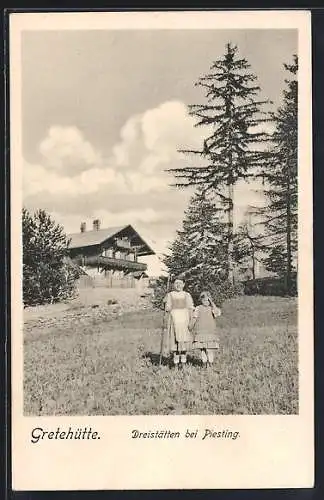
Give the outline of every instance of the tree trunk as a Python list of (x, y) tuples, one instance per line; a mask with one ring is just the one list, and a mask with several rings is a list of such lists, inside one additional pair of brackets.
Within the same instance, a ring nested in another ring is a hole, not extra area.
[(253, 244), (251, 249), (252, 251), (252, 279), (255, 280), (255, 254), (254, 247)]
[(233, 225), (234, 227), (233, 220), (233, 206), (234, 188), (233, 184), (229, 182), (228, 187), (229, 208), (228, 213), (228, 256), (227, 254), (228, 262), (228, 281), (234, 285), (234, 276), (233, 253)]
[(287, 262), (286, 265), (286, 292), (289, 296), (291, 292), (291, 285), (292, 263), (291, 240), (291, 206), (290, 173), (289, 162), (287, 162), (287, 203), (286, 207), (287, 211), (286, 239)]

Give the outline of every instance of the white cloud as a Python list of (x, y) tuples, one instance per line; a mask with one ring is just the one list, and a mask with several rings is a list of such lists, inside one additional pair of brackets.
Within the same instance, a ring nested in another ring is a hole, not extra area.
[(98, 192), (101, 187), (110, 188), (116, 190), (121, 193), (125, 193), (127, 189), (123, 175), (117, 172), (112, 167), (107, 167), (105, 168), (95, 168), (85, 171), (81, 175), (74, 178), (75, 188), (75, 194), (90, 193), (94, 193)]
[(194, 128), (195, 120), (189, 115), (185, 104), (179, 101), (170, 101), (162, 104), (156, 108), (146, 111), (142, 118), (142, 129), (146, 148), (162, 158), (167, 158), (170, 160), (179, 158), (178, 149), (190, 146), (195, 147), (201, 145), (202, 136), (200, 129)]
[(136, 193), (140, 195), (147, 193), (151, 191), (159, 192), (168, 191), (168, 179), (166, 175), (162, 173), (162, 174), (154, 176), (149, 176), (142, 173), (134, 171), (135, 172), (130, 172), (125, 176), (126, 178), (131, 192)]
[(124, 126), (122, 128), (120, 132), (121, 141), (116, 144), (112, 149), (113, 159), (114, 163), (119, 166), (131, 166), (132, 157), (141, 141), (141, 129), (140, 125), (141, 121), (141, 117), (139, 114), (128, 119)]
[(97, 165), (102, 162), (101, 154), (84, 138), (82, 132), (76, 127), (51, 126), (46, 137), (40, 144), (39, 149), (45, 161), (46, 165), (63, 170), (75, 170), (79, 171), (88, 168), (93, 165)]
[(123, 194), (134, 193), (141, 195), (151, 192), (168, 192), (172, 177), (165, 173), (166, 168), (177, 166), (182, 157), (177, 151), (178, 147), (187, 146), (195, 147), (201, 142), (200, 131), (194, 128), (194, 121), (188, 114), (186, 106), (179, 101), (170, 101), (148, 110), (142, 114), (131, 117), (122, 128), (120, 134), (121, 140), (112, 148), (111, 155), (108, 160), (104, 160), (100, 152), (96, 150), (77, 127), (52, 126), (39, 147), (43, 160), (40, 165), (25, 164), (25, 194), (29, 196), (42, 192), (75, 196), (107, 190), (107, 195), (111, 192)]
[(47, 192), (52, 193), (63, 192), (70, 193), (74, 188), (73, 182), (71, 179), (64, 177), (60, 177), (57, 173), (48, 170), (41, 165), (25, 162), (24, 165), (23, 175), (24, 187), (24, 194), (27, 196), (35, 195), (41, 192)]
[(109, 186), (113, 188), (125, 193), (126, 187), (123, 176), (111, 168), (107, 167), (102, 169), (97, 168), (93, 168), (85, 171), (80, 174), (73, 177), (68, 177), (57, 173), (47, 169), (42, 165), (32, 164), (25, 162), (24, 169), (24, 192), (25, 196), (30, 196), (45, 192), (52, 194), (72, 196), (76, 196), (84, 194), (95, 193), (101, 188)]
[(181, 160), (182, 155), (178, 153), (178, 149), (189, 147), (195, 148), (200, 146), (202, 141), (202, 131), (194, 127), (195, 121), (188, 113), (187, 108), (184, 103), (177, 101), (168, 101), (154, 108), (148, 110), (141, 115), (137, 115), (130, 118), (121, 130), (121, 141), (116, 144), (113, 149), (113, 162), (119, 166), (127, 167), (147, 175), (151, 175), (163, 171), (168, 163)]

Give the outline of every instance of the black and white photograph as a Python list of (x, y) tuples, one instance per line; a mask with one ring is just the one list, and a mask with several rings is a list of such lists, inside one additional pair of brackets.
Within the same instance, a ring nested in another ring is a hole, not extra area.
[[(20, 175), (21, 188), (16, 212), (21, 235), (20, 276), (22, 348), (21, 407), (23, 417), (222, 416), (224, 424), (217, 428), (219, 440), (240, 440), (235, 425), (226, 424), (226, 416), (301, 416), (301, 387), (304, 361), (311, 364), (310, 350), (301, 353), (300, 301), (303, 296), (302, 312), (313, 310), (302, 281), (312, 267), (309, 240), (303, 240), (303, 231), (313, 221), (303, 219), (311, 214), (310, 128), (306, 121), (300, 122), (301, 106), (308, 107), (307, 83), (301, 87), (301, 51), (299, 27), (283, 23), (232, 23), (228, 12), (228, 22), (193, 28), (167, 21), (160, 29), (133, 25), (118, 30), (118, 23), (86, 28), (76, 20), (71, 30), (58, 22), (49, 29), (40, 26), (19, 31), (20, 138), (14, 138), (20, 146)], [(149, 425), (131, 426), (132, 437), (170, 438), (170, 425), (161, 427), (151, 420)], [(32, 436), (32, 444), (44, 439), (42, 424)], [(215, 438), (214, 428), (201, 429), (204, 439)], [(299, 152), (301, 135), (305, 141), (303, 163)]]

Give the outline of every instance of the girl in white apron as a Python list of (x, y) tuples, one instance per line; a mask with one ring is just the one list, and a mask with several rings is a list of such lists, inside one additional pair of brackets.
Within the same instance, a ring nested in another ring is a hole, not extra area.
[(194, 306), (192, 298), (189, 293), (184, 291), (184, 282), (178, 278), (174, 283), (174, 290), (167, 294), (165, 304), (165, 310), (169, 313), (168, 320), (168, 329), (169, 351), (173, 352), (173, 361), (175, 366), (179, 368), (183, 367), (187, 360), (187, 351), (192, 347), (192, 338), (189, 327), (192, 317)]

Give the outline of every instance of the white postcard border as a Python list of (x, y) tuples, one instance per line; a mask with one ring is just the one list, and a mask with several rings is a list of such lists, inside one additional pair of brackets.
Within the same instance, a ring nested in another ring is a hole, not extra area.
[[(11, 267), (12, 306), (11, 310), (12, 374), (12, 461), (14, 490), (83, 490), (118, 489), (264, 488), (311, 487), (314, 480), (313, 299), (312, 206), (311, 55), (310, 13), (305, 11), (238, 11), (234, 12), (110, 13), (88, 13), (10, 14), (10, 70), (11, 192)], [(299, 33), (299, 242), (299, 327), (300, 415), (286, 416), (163, 416), (52, 417), (23, 417), (23, 359), (21, 261), (22, 153), (21, 86), (21, 34), (23, 30), (112, 29), (298, 29)], [(131, 429), (154, 430), (168, 429), (183, 432), (207, 427), (232, 429), (240, 431), (240, 438), (234, 441), (204, 440), (131, 440)], [(37, 427), (58, 428), (90, 426), (100, 433), (101, 439), (96, 441), (48, 441), (32, 445), (30, 437), (31, 429)]]

